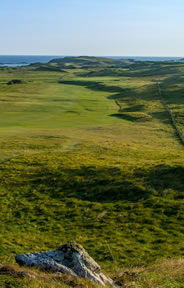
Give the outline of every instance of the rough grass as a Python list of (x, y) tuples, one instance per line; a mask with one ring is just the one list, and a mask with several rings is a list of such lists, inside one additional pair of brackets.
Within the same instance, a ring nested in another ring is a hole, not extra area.
[[(183, 286), (184, 276), (183, 272), (184, 266), (184, 261), (181, 257), (177, 259), (165, 259), (153, 265), (137, 267), (130, 267), (119, 271), (114, 273), (110, 273), (109, 276), (113, 278), (114, 282), (120, 287), (143, 288), (182, 288)], [(5, 265), (0, 267), (0, 287), (9, 287), (13, 288), (15, 287), (19, 288), (23, 287), (30, 288), (49, 288), (64, 287), (69, 288), (73, 287), (80, 288), (96, 288), (100, 286), (94, 284), (84, 279), (75, 279), (71, 277), (66, 275), (43, 272), (35, 269), (20, 268), (15, 265)]]
[(29, 269), (24, 268), (20, 268), (14, 265), (3, 265), (1, 266), (0, 267), (0, 285), (3, 284), (0, 287), (13, 287), (11, 288), (18, 287), (16, 288), (22, 287), (26, 287), (30, 288), (35, 287), (40, 288), (44, 287), (45, 288), (49, 287), (53, 288), (60, 287), (73, 287), (80, 288), (87, 287), (96, 288), (100, 286), (95, 284), (90, 281), (83, 279), (76, 279), (70, 276), (65, 274), (55, 273), (50, 273), (29, 268)]
[[(0, 128), (1, 132), (0, 147), (0, 262), (4, 264), (13, 263), (15, 254), (24, 252), (37, 251), (55, 248), (62, 242), (73, 240), (80, 242), (105, 270), (112, 273), (125, 267), (149, 265), (150, 269), (145, 268), (139, 279), (127, 280), (127, 287), (182, 287), (178, 279), (183, 279), (181, 274), (168, 276), (162, 270), (163, 264), (150, 264), (164, 257), (182, 257), (184, 253), (183, 239), (184, 209), (184, 190), (183, 175), (184, 169), (183, 148), (172, 125), (171, 121), (160, 100), (155, 82), (161, 78), (162, 93), (175, 116), (177, 122), (183, 132), (183, 84), (182, 80), (183, 64), (168, 64), (167, 69), (162, 68), (162, 76), (153, 76), (162, 64), (158, 64), (156, 69), (152, 63), (134, 66), (135, 73), (129, 71), (127, 76), (117, 75), (113, 69), (110, 76), (87, 77), (87, 70), (82, 67), (61, 72), (35, 71), (39, 67), (5, 68), (0, 70)], [(0, 277), (3, 287), (47, 287), (45, 283), (35, 280), (12, 280), (8, 274)], [(23, 82), (18, 85), (6, 85), (13, 79), (19, 79)], [(120, 277), (131, 278), (134, 270), (130, 269), (131, 273)], [(49, 280), (49, 285), (65, 285), (53, 282)], [(91, 68), (92, 72), (97, 72), (98, 68)], [(73, 287), (88, 287), (82, 284)], [(173, 259), (176, 271), (177, 262)], [(178, 72), (172, 75), (174, 68)], [(147, 69), (147, 76), (142, 72)], [(124, 68), (116, 68), (123, 71)]]

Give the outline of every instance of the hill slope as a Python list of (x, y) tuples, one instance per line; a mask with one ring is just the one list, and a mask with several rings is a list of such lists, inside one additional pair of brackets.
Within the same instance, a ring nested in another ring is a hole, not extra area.
[[(184, 172), (183, 147), (158, 92), (157, 81), (161, 82), (162, 95), (172, 111), (180, 130), (183, 132), (183, 114), (184, 110), (183, 89), (183, 77), (184, 63), (141, 63), (137, 62), (125, 67), (105, 69), (101, 66), (88, 69), (81, 63), (73, 69), (62, 66), (62, 71), (52, 70), (53, 63), (47, 64), (50, 70), (43, 69), (44, 63), (20, 68), (4, 68), (0, 70), (0, 100), (1, 104), (0, 123), (1, 136), (0, 141), (0, 221), (1, 237), (0, 259), (2, 263), (13, 262), (14, 254), (29, 251), (38, 251), (57, 247), (59, 243), (71, 240), (79, 241), (103, 267), (110, 271), (115, 258), (114, 269), (128, 265), (140, 265), (152, 262), (164, 256), (182, 256), (184, 252), (183, 238), (184, 210), (184, 187), (183, 176)], [(20, 84), (6, 85), (13, 79), (22, 80)], [(71, 65), (75, 65), (76, 61), (71, 60)]]

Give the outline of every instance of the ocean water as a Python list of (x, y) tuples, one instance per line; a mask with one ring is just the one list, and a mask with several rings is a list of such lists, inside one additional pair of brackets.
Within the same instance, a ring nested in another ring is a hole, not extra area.
[[(22, 66), (27, 65), (38, 62), (48, 63), (51, 60), (55, 58), (62, 58), (66, 56), (43, 56), (35, 55), (37, 56), (29, 55), (22, 55), (18, 56), (10, 55), (0, 55), (0, 66)], [(182, 57), (147, 57), (141, 56), (143, 57), (135, 56), (112, 56), (108, 56), (108, 58), (117, 59), (132, 59), (136, 61), (180, 61)]]
[(22, 55), (18, 56), (8, 55), (0, 55), (0, 66), (22, 66), (27, 65), (38, 62), (48, 63), (50, 61), (55, 58), (62, 58), (65, 56), (42, 56)]

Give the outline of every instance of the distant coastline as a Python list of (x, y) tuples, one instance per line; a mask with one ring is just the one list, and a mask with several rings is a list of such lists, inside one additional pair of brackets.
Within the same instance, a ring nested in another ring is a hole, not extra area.
[[(0, 55), (0, 67), (7, 66), (12, 67), (29, 65), (33, 63), (40, 62), (47, 63), (53, 59), (56, 58), (63, 58), (66, 56), (51, 56), (53, 55), (47, 56), (43, 56), (35, 55), (37, 56), (29, 55), (22, 55), (18, 56), (8, 55)], [(183, 57), (160, 57), (136, 56), (106, 56), (106, 58), (119, 59), (130, 59), (134, 61), (176, 61), (176, 62), (180, 61), (182, 62), (183, 61)]]
[(12, 55), (0, 55), (0, 67), (5, 66), (13, 67), (20, 66), (30, 65), (30, 64), (38, 62), (48, 63), (50, 61), (55, 58), (62, 58), (65, 56), (43, 56), (35, 55), (37, 56), (27, 55), (14, 56)]

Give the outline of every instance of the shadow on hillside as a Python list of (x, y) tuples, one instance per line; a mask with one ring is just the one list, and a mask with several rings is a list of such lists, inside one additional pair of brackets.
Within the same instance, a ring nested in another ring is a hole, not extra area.
[(167, 198), (171, 196), (173, 199), (177, 199), (184, 198), (184, 183), (183, 179), (184, 173), (184, 166), (176, 166), (162, 165), (158, 165), (153, 168), (148, 170), (148, 171), (144, 169), (140, 169), (135, 172), (135, 177), (142, 178), (146, 179), (145, 180), (145, 186), (150, 187), (156, 191), (158, 196), (161, 196)]
[(172, 76), (167, 78), (163, 80), (162, 80), (161, 84), (163, 85), (167, 85), (167, 87), (172, 87), (177, 86), (175, 85), (182, 83), (184, 79), (182, 74), (182, 76), (177, 74), (177, 75)]
[(173, 123), (170, 116), (167, 111), (162, 111), (160, 112), (153, 112), (151, 113), (152, 117), (159, 120), (163, 123), (167, 125), (173, 125)]
[(106, 77), (104, 76), (111, 77), (115, 76), (126, 77), (146, 77), (161, 76), (175, 74), (179, 72), (179, 68), (181, 64), (166, 63), (160, 62), (136, 62), (133, 64), (128, 64), (123, 67), (127, 69), (117, 69), (108, 68), (102, 69), (96, 71), (92, 71), (84, 73), (79, 74), (79, 76), (84, 77)]
[[(147, 121), (151, 119), (151, 117), (160, 121), (166, 124), (172, 124), (170, 117), (166, 111), (160, 112), (155, 111), (150, 114), (147, 113), (147, 118), (146, 116), (145, 105), (141, 104), (132, 104), (134, 100), (137, 101), (141, 100), (150, 102), (155, 101), (161, 101), (160, 96), (158, 90), (158, 86), (155, 84), (147, 86), (143, 86), (139, 88), (122, 88), (118, 86), (106, 86), (104, 83), (96, 81), (87, 81), (63, 80), (58, 82), (67, 85), (73, 85), (82, 86), (93, 91), (97, 91), (110, 92), (115, 94), (107, 96), (108, 99), (116, 101), (117, 107), (117, 113), (108, 116), (119, 118), (117, 119), (127, 120), (132, 122), (139, 121), (143, 122)], [(184, 99), (183, 97), (184, 89), (178, 88), (173, 91), (169, 91), (170, 88), (173, 88), (173, 85), (175, 86), (175, 81), (181, 81), (181, 77), (172, 76), (166, 79), (162, 83), (162, 95), (165, 99), (168, 104), (184, 104)], [(131, 112), (140, 112), (145, 110), (145, 117), (141, 117), (144, 115), (130, 115)], [(171, 79), (172, 85), (169, 84)], [(126, 104), (124, 109), (124, 104)]]
[(96, 202), (110, 202), (122, 200), (122, 201), (135, 202), (145, 199), (149, 197), (149, 189), (145, 191), (145, 188), (138, 184), (134, 180), (129, 178), (127, 174), (122, 171), (118, 168), (102, 168), (81, 166), (79, 169), (65, 169), (54, 171), (44, 167), (40, 172), (33, 176), (28, 176), (28, 181), (31, 182), (33, 187), (37, 187), (41, 182), (42, 184), (43, 190), (40, 190), (41, 193), (49, 193), (50, 197), (60, 200), (64, 198), (75, 198), (81, 200)]
[(86, 88), (90, 89), (94, 91), (112, 92), (123, 92), (128, 90), (123, 88), (122, 88), (118, 86), (107, 86), (101, 82), (95, 81), (85, 81), (67, 80), (63, 80), (58, 82), (62, 84), (69, 85), (84, 86)]
[(109, 115), (109, 116), (120, 119), (129, 121), (133, 122), (137, 121), (141, 121), (141, 120), (145, 122), (145, 119), (143, 117), (139, 117), (139, 115), (134, 116), (132, 113), (132, 115), (120, 112), (123, 110), (119, 110), (119, 113)]
[(50, 171), (48, 167), (43, 167), (36, 175), (28, 177), (29, 183), (31, 182), (32, 187), (37, 187), (41, 182), (43, 189), (39, 192), (49, 194), (49, 197), (57, 199), (72, 198), (94, 202), (111, 202), (118, 201), (137, 202), (146, 200), (153, 196), (162, 197), (166, 197), (171, 194), (174, 199), (184, 198), (184, 184), (183, 180), (184, 170), (184, 166), (179, 166), (173, 167), (165, 165), (160, 165), (150, 169), (135, 169), (133, 173), (129, 175), (127, 171), (123, 171), (118, 168), (109, 168), (105, 167), (103, 168), (82, 166), (78, 169), (66, 169), (64, 168)]
[(180, 75), (174, 75), (176, 76), (169, 77), (162, 81), (161, 80), (160, 88), (161, 86), (162, 95), (168, 104), (177, 105), (184, 104), (184, 96), (183, 98), (184, 92), (184, 85), (183, 87), (180, 85), (184, 83), (184, 77)]
[(131, 105), (128, 107), (123, 109), (124, 112), (140, 112), (144, 111), (145, 107), (145, 105), (141, 104), (137, 105)]

